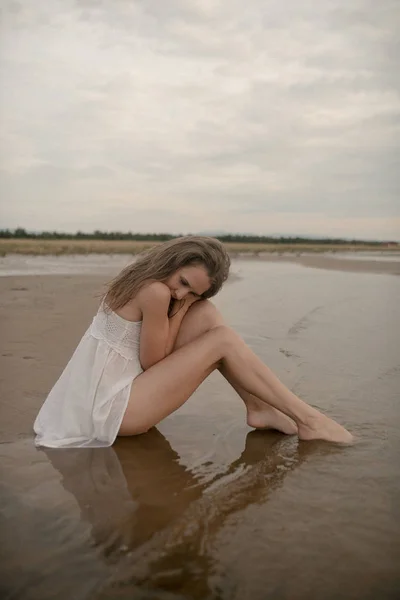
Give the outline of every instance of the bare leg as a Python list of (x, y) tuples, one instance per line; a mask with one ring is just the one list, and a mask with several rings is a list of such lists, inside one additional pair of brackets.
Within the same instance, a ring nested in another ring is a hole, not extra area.
[[(239, 384), (231, 379), (228, 372), (221, 366), (219, 370), (224, 377), (232, 386), (241, 398), (246, 406), (247, 416), (247, 422), (249, 426), (259, 429), (275, 429), (287, 434), (297, 434), (297, 426), (294, 421), (284, 414), (243, 389)], [(174, 350), (176, 350), (212, 328), (225, 324), (221, 314), (211, 301), (203, 301), (194, 303), (183, 320), (175, 343)]]
[(345, 429), (304, 402), (286, 388), (233, 330), (225, 326), (218, 326), (208, 331), (171, 354), (137, 377), (132, 383), (130, 397), (120, 430), (120, 435), (131, 435), (145, 432), (181, 406), (212, 371), (222, 366), (226, 371), (231, 379), (246, 391), (285, 413), (297, 423), (300, 439), (323, 439), (335, 442), (351, 442), (352, 436)]
[(251, 427), (258, 429), (275, 429), (289, 435), (298, 434), (298, 429), (296, 423), (290, 418), (277, 409), (256, 397), (247, 391), (231, 378), (229, 372), (225, 370), (223, 366), (218, 369), (224, 377), (233, 387), (245, 403), (247, 412), (247, 424)]

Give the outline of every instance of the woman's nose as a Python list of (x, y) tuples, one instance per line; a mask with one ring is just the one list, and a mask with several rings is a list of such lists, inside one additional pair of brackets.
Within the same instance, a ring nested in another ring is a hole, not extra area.
[(186, 290), (177, 290), (176, 293), (176, 298), (179, 300), (183, 299), (183, 298), (186, 294)]

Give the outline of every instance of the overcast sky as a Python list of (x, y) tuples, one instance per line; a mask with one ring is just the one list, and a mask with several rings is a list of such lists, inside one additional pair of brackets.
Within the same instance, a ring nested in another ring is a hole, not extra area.
[(187, 233), (210, 231), (335, 236), (400, 240), (400, 68), (400, 5), (398, 0), (126, 0), (2, 0), (0, 44), (1, 227), (74, 231), (110, 230)]

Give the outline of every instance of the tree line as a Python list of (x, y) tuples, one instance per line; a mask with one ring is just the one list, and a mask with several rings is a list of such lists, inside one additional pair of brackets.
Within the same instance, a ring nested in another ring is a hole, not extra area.
[[(165, 241), (181, 236), (165, 233), (138, 233), (114, 231), (115, 232), (105, 232), (98, 230), (90, 233), (79, 231), (75, 233), (65, 233), (57, 231), (51, 231), (33, 232), (20, 227), (14, 229), (0, 229), (0, 238), (5, 239), (27, 239), (50, 240), (60, 240), (64, 239), (73, 240), (108, 240), (115, 241), (119, 240), (130, 241)], [(226, 234), (213, 236), (223, 242), (239, 243), (288, 244), (325, 244), (333, 245), (338, 244), (365, 245), (385, 245), (397, 242), (388, 242), (359, 240), (338, 238), (312, 238), (297, 236), (279, 236), (281, 237), (239, 234)]]

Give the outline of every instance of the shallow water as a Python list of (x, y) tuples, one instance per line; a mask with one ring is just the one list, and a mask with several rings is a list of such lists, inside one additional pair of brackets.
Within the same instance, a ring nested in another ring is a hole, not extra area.
[(361, 251), (359, 252), (338, 252), (324, 253), (324, 255), (339, 259), (345, 259), (367, 261), (374, 260), (372, 261), (387, 262), (400, 262), (400, 253), (397, 251), (390, 252), (392, 251)]
[(120, 270), (130, 263), (134, 257), (130, 254), (118, 254), (58, 255), (31, 255), (9, 254), (0, 258), (0, 276), (33, 275), (61, 275), (84, 274), (92, 275), (114, 273)]
[[(134, 256), (130, 254), (123, 254), (53, 255), (35, 255), (9, 254), (0, 258), (0, 276), (33, 275), (43, 275), (102, 274), (114, 273), (132, 262)], [(365, 251), (357, 252), (329, 252), (320, 254), (301, 252), (302, 257), (327, 257), (331, 259), (343, 259), (351, 261), (370, 261), (382, 263), (390, 262), (398, 264), (400, 260), (400, 252), (378, 251), (371, 252)], [(258, 255), (267, 259), (276, 259), (277, 253), (262, 252)], [(280, 257), (293, 258), (294, 253), (279, 253)], [(250, 253), (243, 253), (242, 258), (251, 259)], [(240, 262), (234, 260), (233, 263)]]
[(34, 450), (31, 438), (0, 445), (1, 465), (1, 506), (3, 519), (1, 553), (3, 598), (112, 599), (316, 599), (396, 599), (400, 593), (400, 499), (399, 430), (400, 350), (398, 327), (400, 320), (400, 279), (390, 276), (305, 269), (296, 265), (249, 261), (234, 266), (239, 276), (215, 300), (228, 321), (257, 353), (298, 395), (340, 421), (358, 437), (355, 446), (345, 448), (319, 442), (308, 443), (273, 432), (256, 432), (247, 427), (242, 402), (218, 374), (213, 374), (181, 409), (148, 434), (118, 441), (112, 449)]

